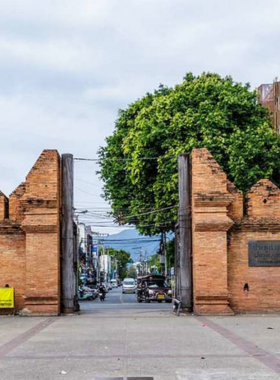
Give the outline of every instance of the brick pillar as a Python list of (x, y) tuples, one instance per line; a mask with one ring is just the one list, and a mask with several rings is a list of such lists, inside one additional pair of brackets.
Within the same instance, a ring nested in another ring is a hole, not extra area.
[(25, 184), (25, 193), (21, 198), (21, 206), (24, 210), (24, 219), (22, 223), (23, 228), (26, 234), (26, 281), (25, 310), (27, 313), (40, 314), (52, 314), (56, 315), (60, 313), (60, 207), (60, 158), (57, 152), (53, 150), (45, 150), (41, 155), (27, 177)]
[(233, 313), (229, 306), (229, 299), (227, 269), (227, 232), (234, 222), (227, 216), (228, 208), (234, 197), (227, 190), (227, 177), (218, 164), (206, 149), (195, 149), (192, 153), (192, 218), (193, 260), (194, 312), (197, 314), (231, 314)]

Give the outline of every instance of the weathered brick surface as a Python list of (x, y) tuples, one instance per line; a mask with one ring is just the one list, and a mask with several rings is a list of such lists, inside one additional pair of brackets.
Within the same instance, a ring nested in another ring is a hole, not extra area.
[(234, 222), (227, 215), (228, 212), (227, 207), (234, 199), (232, 195), (227, 191), (227, 179), (225, 174), (217, 163), (206, 149), (197, 149), (192, 152), (191, 160), (192, 164), (192, 233), (193, 255), (193, 277), (194, 311), (198, 314), (227, 314), (232, 312), (229, 305), (227, 262), (227, 232)]
[[(280, 296), (279, 292), (280, 284), (280, 267), (248, 267), (248, 241), (253, 240), (280, 240), (280, 232), (239, 230), (241, 231), (232, 231), (230, 236), (228, 262), (229, 266), (229, 282), (230, 304), (234, 310), (245, 312), (267, 312), (280, 310)], [(243, 290), (246, 283), (249, 287), (249, 291)]]
[(259, 181), (251, 188), (246, 197), (246, 213), (248, 218), (257, 220), (261, 218), (280, 218), (280, 204), (279, 199), (280, 195), (280, 191), (269, 179), (265, 179)]
[[(229, 262), (229, 280), (230, 302), (233, 308), (238, 311), (280, 311), (280, 296), (279, 292), (280, 282), (280, 267), (249, 267), (248, 262), (248, 242), (254, 240), (280, 240), (280, 191), (270, 180), (259, 180), (250, 190), (246, 196), (246, 215), (242, 220), (236, 223), (229, 234), (228, 260)], [(249, 286), (249, 290), (244, 290), (245, 283)]]
[(0, 227), (0, 286), (2, 287), (7, 284), (15, 288), (15, 303), (18, 310), (24, 308), (25, 281), (25, 236), (23, 231), (17, 226), (12, 227), (7, 225), (5, 233)]
[[(253, 240), (280, 240), (280, 191), (270, 180), (261, 180), (251, 188), (243, 201), (243, 195), (231, 182), (227, 181), (226, 176), (217, 163), (206, 149), (197, 149), (192, 152), (192, 239), (193, 254), (194, 310), (197, 314), (226, 314), (232, 311), (253, 312), (280, 311), (280, 267), (248, 267), (248, 241)], [(243, 216), (243, 205), (244, 201), (246, 212)], [(249, 286), (249, 290), (244, 289), (245, 284)]]
[(24, 209), (21, 202), (21, 197), (24, 195), (25, 191), (25, 183), (21, 183), (13, 192), (10, 196), (9, 199), (9, 219), (15, 221), (22, 222), (24, 218)]
[(228, 180), (227, 187), (227, 191), (231, 194), (233, 198), (232, 202), (228, 205), (228, 215), (232, 220), (237, 221), (242, 219), (243, 217), (243, 212), (244, 204), (243, 195), (241, 191), (236, 188), (234, 184), (229, 181)]
[(10, 196), (10, 214), (9, 219), (0, 218), (0, 287), (7, 283), (15, 289), (15, 304), (16, 310), (34, 314), (59, 314), (60, 310), (60, 158), (56, 150), (45, 150), (41, 155), (27, 176), (26, 181), (19, 186)]

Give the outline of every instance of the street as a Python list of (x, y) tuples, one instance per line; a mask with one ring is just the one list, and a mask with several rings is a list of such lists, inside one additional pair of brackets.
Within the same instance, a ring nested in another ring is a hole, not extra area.
[(145, 311), (152, 312), (169, 313), (172, 309), (172, 304), (168, 303), (160, 303), (152, 302), (148, 304), (146, 303), (138, 303), (135, 294), (122, 294), (121, 287), (110, 291), (106, 294), (106, 298), (104, 302), (99, 301), (99, 299), (92, 301), (80, 301), (80, 305), (82, 313), (91, 313), (95, 314), (100, 312), (108, 314), (113, 313), (121, 314), (129, 312), (135, 314), (139, 309), (141, 312)]
[(80, 315), (75, 315), (56, 317), (0, 317), (0, 380), (57, 380), (63, 378), (70, 380), (82, 379), (86, 380), (126, 378), (164, 380), (222, 380), (229, 379), (254, 380), (267, 379), (272, 380), (280, 378), (279, 356), (280, 352), (280, 321), (278, 315), (242, 315), (231, 317), (208, 317), (184, 316), (176, 317), (171, 313), (171, 304), (138, 304), (135, 299), (135, 295), (122, 295), (120, 288), (110, 291), (105, 302), (95, 301), (82, 302)]

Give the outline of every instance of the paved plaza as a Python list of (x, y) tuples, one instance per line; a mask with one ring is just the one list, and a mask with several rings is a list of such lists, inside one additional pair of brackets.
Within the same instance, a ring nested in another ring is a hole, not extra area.
[(170, 304), (137, 304), (134, 295), (122, 295), (119, 289), (109, 292), (106, 302), (102, 303), (97, 300), (82, 303), (82, 311), (79, 315), (56, 317), (0, 317), (0, 380), (75, 380), (118, 379), (189, 380), (225, 380), (229, 379), (244, 380), (280, 379), (280, 315), (241, 315), (230, 317), (221, 317), (173, 316)]

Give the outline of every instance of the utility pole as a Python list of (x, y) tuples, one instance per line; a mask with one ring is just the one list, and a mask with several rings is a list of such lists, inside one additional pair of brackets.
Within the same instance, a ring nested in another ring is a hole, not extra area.
[(139, 256), (140, 262), (140, 269), (141, 273), (139, 274), (143, 275), (144, 274), (143, 271), (143, 264), (142, 253), (142, 249), (141, 247)]
[(178, 252), (179, 256), (177, 272), (178, 280), (178, 295), (183, 307), (191, 310), (192, 306), (192, 269), (191, 246), (191, 220), (190, 187), (190, 171), (189, 156), (185, 154), (181, 154), (178, 159), (179, 181), (179, 248)]
[(163, 232), (163, 245), (164, 261), (164, 274), (166, 278), (167, 276), (167, 257), (166, 242), (166, 232)]
[(77, 284), (74, 266), (76, 253), (74, 249), (74, 230), (73, 225), (74, 221), (73, 192), (73, 154), (63, 154), (62, 157), (62, 310), (66, 313), (72, 313), (75, 311), (77, 295), (76, 283)]
[(165, 264), (164, 249), (163, 244), (164, 246), (163, 239), (163, 234), (162, 232), (161, 237), (159, 252), (160, 266), (160, 274), (163, 275), (164, 275), (165, 270), (164, 267), (165, 269)]

